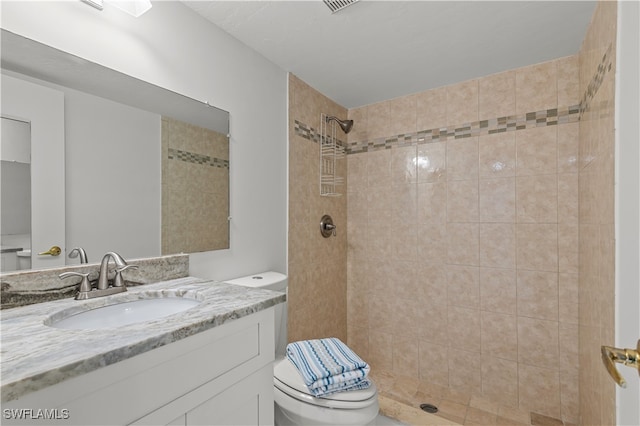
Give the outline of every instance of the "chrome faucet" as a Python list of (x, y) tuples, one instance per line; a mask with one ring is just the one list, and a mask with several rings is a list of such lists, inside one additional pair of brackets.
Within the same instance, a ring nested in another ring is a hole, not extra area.
[(75, 258), (79, 256), (80, 258), (80, 264), (84, 264), (88, 263), (88, 258), (85, 250), (81, 247), (74, 247), (69, 253), (69, 258)]
[[(127, 262), (118, 254), (114, 252), (107, 252), (102, 259), (100, 266), (98, 282), (98, 290), (103, 290), (109, 288), (108, 279), (108, 272), (109, 261), (112, 257), (116, 265), (116, 269), (121, 268), (128, 266)], [(118, 275), (118, 272), (115, 273)]]
[[(130, 265), (118, 254), (114, 252), (107, 252), (101, 261), (97, 283), (97, 289), (93, 289), (93, 285), (88, 279), (89, 273), (69, 272), (61, 274), (59, 278), (63, 279), (72, 276), (81, 276), (82, 280), (79, 291), (76, 295), (76, 300), (82, 300), (109, 295), (127, 291), (122, 274), (125, 269), (136, 269), (137, 265)], [(116, 265), (115, 274), (113, 281), (113, 285), (109, 286), (109, 281), (108, 277), (109, 271), (109, 261), (113, 259)]]

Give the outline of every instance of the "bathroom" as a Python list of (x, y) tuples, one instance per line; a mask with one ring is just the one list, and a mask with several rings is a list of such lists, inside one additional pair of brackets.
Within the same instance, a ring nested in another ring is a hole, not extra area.
[[(290, 340), (332, 335), (344, 340), (371, 363), (381, 387), (390, 397), (406, 403), (422, 389), (425, 401), (451, 407), (451, 415), (465, 421), (471, 401), (513, 407), (522, 404), (543, 415), (575, 424), (612, 424), (614, 386), (599, 362), (599, 344), (631, 343), (600, 339), (613, 331), (612, 228), (612, 222), (576, 206), (612, 207), (613, 184), (600, 189), (600, 182), (612, 182), (612, 163), (594, 169), (610, 175), (585, 174), (581, 182), (578, 165), (567, 161), (582, 148), (596, 155), (602, 147), (589, 140), (581, 141), (581, 127), (598, 122), (579, 118), (575, 110), (605, 55), (569, 56), (362, 107), (345, 109), (178, 3), (158, 2), (149, 13), (152, 21), (133, 21), (105, 8), (101, 15), (76, 2), (56, 4), (2, 2), (3, 27), (196, 99), (206, 99), (231, 113), (230, 130), (230, 249), (190, 254), (190, 274), (221, 280), (267, 270), (286, 272), (289, 277)], [(559, 124), (489, 135), (362, 152), (357, 147), (380, 138), (557, 108)], [(344, 165), (346, 194), (336, 199), (317, 196), (317, 145), (300, 135), (295, 122), (316, 130), (320, 112), (355, 120), (354, 128), (344, 139), (352, 149)], [(616, 19), (615, 8), (600, 3), (598, 18), (582, 44), (585, 50), (615, 43), (616, 34), (606, 33)], [(468, 163), (468, 158), (488, 156), (494, 137), (507, 166), (498, 173), (482, 162)], [(546, 76), (524, 99), (531, 103), (521, 109), (517, 83), (531, 74)], [(316, 222), (329, 211), (338, 227), (336, 237), (318, 239)], [(460, 400), (445, 405), (441, 394), (428, 394), (418, 377), (433, 385), (429, 391), (465, 388)], [(578, 281), (582, 273), (603, 276), (610, 292), (600, 301), (597, 280)], [(605, 73), (597, 94), (612, 93), (613, 72)], [(70, 23), (81, 40), (50, 25), (50, 20)], [(523, 153), (532, 157), (529, 171), (519, 172), (515, 162)], [(592, 320), (588, 303), (599, 303), (603, 323)], [(542, 140), (548, 151), (526, 150), (532, 140)], [(475, 99), (477, 110), (455, 103), (458, 98)], [(612, 137), (611, 127), (584, 132)], [(413, 219), (405, 209), (393, 208), (408, 202), (416, 212)], [(412, 154), (417, 164), (412, 170), (401, 167)], [(402, 111), (402, 122), (388, 119), (390, 111)], [(606, 266), (584, 259), (603, 257), (611, 260)], [(365, 198), (370, 181), (382, 188)], [(421, 157), (441, 164), (424, 168)], [(432, 223), (449, 224), (447, 234)], [(520, 184), (531, 189), (530, 193), (517, 193)], [(160, 23), (171, 20), (171, 35)], [(499, 245), (490, 239), (497, 234), (505, 239)], [(401, 187), (403, 191), (387, 191), (384, 185)], [(399, 368), (409, 368), (410, 375), (396, 374)], [(433, 201), (439, 211), (423, 209)], [(201, 39), (215, 55), (206, 55)], [(451, 278), (460, 286), (447, 290)], [(484, 103), (486, 92), (497, 96)], [(449, 198), (447, 190), (461, 190)], [(593, 228), (591, 219), (603, 220)], [(535, 280), (541, 287), (527, 285)]]

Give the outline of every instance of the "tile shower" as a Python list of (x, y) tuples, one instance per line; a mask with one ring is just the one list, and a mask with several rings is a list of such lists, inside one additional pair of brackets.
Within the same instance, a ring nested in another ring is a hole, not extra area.
[[(605, 421), (612, 393), (592, 390), (578, 367), (579, 333), (589, 334), (591, 343), (598, 344), (602, 330), (579, 316), (578, 307), (597, 302), (579, 295), (579, 251), (589, 250), (577, 235), (596, 229), (591, 245), (609, 241), (613, 220), (603, 219), (602, 226), (589, 226), (589, 214), (578, 204), (589, 200), (606, 210), (609, 200), (600, 201), (599, 179), (579, 181), (586, 169), (585, 156), (594, 145), (580, 136), (585, 117), (585, 104), (602, 105), (600, 97), (612, 90), (611, 54), (603, 58), (602, 39), (614, 35), (615, 7), (603, 2), (599, 6), (580, 54), (345, 111), (294, 76), (290, 77), (290, 208), (289, 242), (290, 340), (347, 334), (349, 345), (371, 363), (383, 393), (396, 384), (395, 398), (410, 401), (425, 387), (439, 387), (503, 406), (534, 412), (577, 424), (579, 411)], [(328, 199), (318, 196), (318, 146), (313, 137), (321, 112), (356, 121), (347, 138), (346, 183), (343, 197)], [(315, 224), (323, 213), (332, 213), (342, 239), (346, 221), (347, 239), (322, 242)], [(613, 128), (611, 123), (600, 120), (601, 133)], [(579, 359), (594, 369), (600, 368), (594, 359)], [(589, 399), (580, 401), (579, 384)], [(610, 160), (605, 151), (597, 161)]]

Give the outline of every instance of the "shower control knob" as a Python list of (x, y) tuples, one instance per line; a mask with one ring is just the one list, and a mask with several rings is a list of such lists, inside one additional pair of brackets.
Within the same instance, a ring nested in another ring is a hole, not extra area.
[(324, 215), (321, 219), (320, 225), (320, 229), (321, 235), (325, 238), (332, 236), (336, 236), (336, 227), (333, 222), (332, 218), (328, 215)]

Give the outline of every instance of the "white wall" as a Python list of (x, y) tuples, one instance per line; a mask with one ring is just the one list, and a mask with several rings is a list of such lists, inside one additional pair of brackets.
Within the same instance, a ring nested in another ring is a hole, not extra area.
[(79, 1), (59, 2), (35, 2), (1, 1), (2, 28), (193, 98), (205, 100), (231, 113), (230, 178), (231, 249), (191, 255), (191, 275), (222, 279), (267, 270), (286, 272), (286, 235), (287, 99), (286, 72), (179, 3), (172, 1), (155, 1), (151, 10), (139, 18), (133, 18), (106, 4), (102, 13)]
[(67, 251), (79, 246), (85, 249), (91, 262), (98, 262), (107, 251), (116, 251), (126, 259), (160, 256), (161, 222), (161, 117), (155, 114), (73, 90), (59, 88), (65, 93), (66, 201), (66, 247)]
[[(640, 342), (640, 230), (640, 150), (638, 144), (640, 137), (640, 124), (638, 120), (640, 113), (640, 30), (638, 26), (640, 19), (640, 3), (631, 1), (618, 1), (616, 85), (616, 159), (616, 343), (616, 347), (636, 349), (636, 342)], [(616, 419), (618, 425), (640, 425), (640, 381), (637, 373), (634, 369), (618, 364), (618, 369), (627, 382), (627, 389), (616, 387), (617, 405)]]

